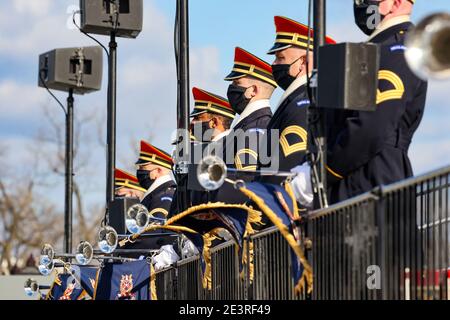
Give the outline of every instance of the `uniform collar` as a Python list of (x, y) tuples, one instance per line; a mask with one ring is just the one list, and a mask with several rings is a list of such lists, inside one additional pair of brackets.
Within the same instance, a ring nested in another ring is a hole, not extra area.
[(232, 128), (236, 127), (236, 125), (249, 116), (256, 111), (264, 108), (269, 107), (270, 109), (270, 101), (267, 99), (262, 99), (250, 103), (248, 104), (237, 120), (238, 121), (233, 122), (232, 127)]
[(410, 16), (408, 15), (401, 15), (381, 22), (377, 27), (374, 33), (369, 37), (367, 41), (369, 42), (375, 38), (378, 35), (384, 31), (392, 27), (403, 23), (410, 22), (411, 22)]
[(212, 139), (212, 142), (214, 142), (218, 141), (229, 134), (230, 130), (229, 129), (222, 132), (216, 136)]
[(164, 184), (170, 181), (173, 181), (172, 177), (170, 174), (159, 177), (155, 181), (150, 187), (147, 191), (144, 196), (144, 198), (148, 195), (152, 193), (154, 191), (159, 187)]
[(277, 109), (283, 103), (285, 99), (291, 95), (295, 90), (302, 86), (306, 84), (307, 80), (307, 76), (305, 75), (302, 76), (298, 78), (296, 78), (286, 90), (283, 94), (276, 108)]

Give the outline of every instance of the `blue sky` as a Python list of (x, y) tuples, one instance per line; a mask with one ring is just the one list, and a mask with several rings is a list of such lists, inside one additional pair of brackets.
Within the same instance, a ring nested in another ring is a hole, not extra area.
[[(29, 150), (37, 133), (45, 124), (41, 105), (46, 105), (55, 112), (60, 112), (57, 106), (42, 89), (37, 88), (37, 60), (39, 54), (54, 48), (95, 44), (70, 26), (70, 13), (79, 3), (75, 0), (10, 0), (0, 2), (0, 140), (0, 144), (6, 147), (7, 155), (6, 163), (1, 163), (11, 175), (22, 175), (31, 173)], [(136, 40), (119, 39), (118, 120), (118, 166), (132, 169), (132, 163), (137, 155), (129, 142), (151, 137), (152, 143), (170, 151), (170, 134), (175, 127), (176, 89), (173, 45), (173, 27), (175, 12), (175, 0), (145, 0), (144, 30)], [(224, 96), (228, 84), (222, 80), (233, 64), (234, 46), (241, 46), (269, 62), (273, 58), (265, 54), (274, 39), (273, 15), (284, 15), (303, 23), (307, 22), (307, 0), (190, 0), (191, 84)], [(447, 91), (450, 86), (448, 82), (431, 82), (425, 117), (416, 135), (410, 151), (410, 156), (416, 173), (422, 173), (450, 163), (450, 99)], [(78, 173), (84, 192), (92, 204), (104, 200), (104, 149), (92, 143), (97, 133), (91, 128), (83, 132), (82, 147), (91, 160), (89, 169)], [(366, 38), (353, 23), (352, 5), (350, 0), (328, 0), (328, 33), (339, 41), (362, 41)], [(94, 113), (104, 118), (106, 106), (106, 67), (102, 91), (76, 98), (76, 112), (79, 116)], [(446, 0), (417, 0), (413, 17), (414, 22), (430, 13), (443, 10), (450, 11), (450, 2)], [(49, 196), (63, 202), (63, 177), (53, 177), (52, 187), (44, 192)], [(272, 100), (273, 106), (282, 93), (278, 89)], [(45, 145), (48, 153), (54, 152), (54, 145)], [(107, 38), (99, 36), (100, 41), (107, 44)], [(65, 100), (65, 94), (57, 93), (58, 97)]]

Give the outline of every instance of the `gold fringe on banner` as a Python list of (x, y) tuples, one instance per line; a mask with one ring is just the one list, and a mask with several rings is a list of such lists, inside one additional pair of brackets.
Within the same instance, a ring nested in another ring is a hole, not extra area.
[[(244, 204), (228, 204), (221, 202), (202, 204), (191, 207), (167, 220), (165, 225), (150, 225), (142, 232), (131, 237), (134, 240), (140, 237), (144, 233), (158, 229), (166, 229), (178, 232), (189, 232), (197, 234), (195, 230), (185, 227), (172, 225), (185, 217), (200, 211), (205, 211), (213, 209), (233, 208), (238, 209), (244, 209), (247, 213), (247, 219), (244, 236), (248, 236), (255, 233), (252, 225), (262, 225), (262, 216), (261, 212), (250, 207)], [(203, 288), (210, 290), (212, 286), (211, 277), (211, 253), (210, 251), (213, 240), (218, 239), (217, 233), (220, 228), (217, 228), (203, 235), (204, 247), (202, 254), (206, 265), (205, 272), (202, 277)], [(253, 246), (250, 246), (250, 259), (247, 258), (246, 253), (246, 248), (243, 249), (242, 262), (244, 265), (248, 260), (251, 273), (251, 279), (253, 279)], [(244, 246), (247, 244), (244, 240)]]
[(219, 238), (214, 234), (221, 228), (217, 228), (208, 233), (204, 234), (203, 237), (204, 242), (202, 255), (205, 262), (205, 271), (202, 276), (202, 284), (204, 289), (211, 290), (212, 288), (212, 280), (211, 257), (211, 250), (212, 241)]
[[(145, 230), (138, 234), (135, 234), (131, 236), (132, 240), (136, 240), (138, 238), (144, 233), (160, 229), (164, 229), (177, 232), (187, 232), (197, 234), (198, 232), (190, 228), (182, 226), (161, 225), (160, 225), (150, 225), (144, 229)], [(119, 243), (120, 246), (123, 246), (125, 244)], [(127, 242), (127, 239), (124, 240)]]
[(216, 202), (214, 203), (208, 203), (195, 206), (189, 208), (181, 213), (178, 214), (167, 220), (166, 225), (170, 225), (189, 215), (199, 211), (214, 209), (229, 208), (243, 209), (249, 212), (249, 211), (253, 211), (258, 212), (250, 207), (249, 207), (244, 204), (226, 204), (222, 202)]
[(157, 296), (156, 285), (156, 274), (152, 263), (150, 263), (150, 287), (151, 299), (154, 300), (158, 300)]
[(296, 199), (294, 193), (294, 192), (290, 183), (286, 183), (284, 184), (285, 188), (286, 192), (287, 192), (291, 199), (293, 204), (293, 214), (295, 219), (300, 219), (299, 211)]
[[(245, 266), (247, 263), (249, 270), (249, 278), (250, 282), (253, 282), (254, 276), (254, 258), (253, 260), (254, 254), (253, 243), (249, 236), (253, 235), (256, 231), (253, 229), (253, 225), (265, 225), (262, 221), (262, 215), (260, 211), (255, 210), (251, 207), (248, 207), (252, 209), (251, 212), (249, 210), (245, 234), (244, 233), (244, 238), (248, 237), (248, 241), (243, 241), (242, 264)], [(245, 270), (243, 269), (240, 275), (241, 279), (245, 279)], [(248, 250), (249, 258), (247, 255), (247, 242), (248, 244)]]
[(306, 285), (308, 293), (311, 293), (313, 288), (313, 278), (312, 269), (305, 257), (303, 251), (301, 247), (297, 242), (294, 237), (289, 231), (288, 227), (284, 225), (282, 221), (265, 203), (263, 199), (258, 196), (253, 192), (244, 187), (240, 187), (240, 191), (248, 197), (254, 202), (255, 202), (262, 211), (271, 221), (279, 230), (290, 246), (294, 251), (303, 266), (304, 270), (302, 275), (298, 283), (295, 287), (296, 292), (301, 291)]
[[(249, 237), (248, 241), (244, 241), (243, 247), (242, 262), (243, 266), (248, 265), (249, 273), (249, 277), (250, 283), (252, 283), (254, 279), (254, 253), (253, 242)], [(242, 280), (246, 277), (245, 269), (244, 268), (240, 274), (241, 281)], [(249, 258), (247, 255), (247, 242), (248, 244), (248, 250)]]
[[(246, 229), (244, 235), (244, 237), (255, 233), (252, 225), (262, 225), (262, 215), (260, 211), (256, 210), (251, 207), (244, 204), (226, 204), (222, 202), (215, 203), (208, 203), (192, 207), (181, 213), (173, 217), (166, 222), (166, 226), (172, 224), (185, 217), (198, 211), (214, 209), (228, 208), (243, 209), (247, 211), (247, 218)], [(210, 247), (212, 243), (212, 240), (216, 239), (217, 232), (212, 233), (210, 232), (205, 242), (209, 244), (209, 246), (206, 250), (204, 249), (203, 255), (206, 265), (206, 270), (203, 276), (203, 287), (206, 288), (211, 286), (211, 282)], [(244, 264), (249, 263), (250, 274), (250, 278), (253, 279), (253, 246), (250, 246), (250, 259), (247, 258), (246, 243), (244, 240), (244, 246), (242, 254), (242, 263)], [(241, 272), (241, 277), (245, 277), (245, 273)], [(210, 239), (211, 235), (214, 235), (214, 239)], [(240, 248), (236, 247), (236, 251)]]

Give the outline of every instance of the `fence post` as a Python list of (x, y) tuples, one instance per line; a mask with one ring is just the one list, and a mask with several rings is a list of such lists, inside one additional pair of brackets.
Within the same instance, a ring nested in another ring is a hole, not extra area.
[(386, 249), (388, 244), (387, 240), (388, 233), (386, 228), (388, 227), (386, 221), (385, 198), (381, 187), (374, 189), (373, 193), (376, 198), (374, 201), (375, 210), (377, 218), (377, 227), (378, 231), (377, 248), (376, 250), (377, 254), (377, 262), (380, 268), (381, 284), (381, 289), (377, 293), (377, 300), (387, 300), (389, 296), (388, 293), (388, 287), (389, 281), (388, 281), (387, 258), (387, 253)]

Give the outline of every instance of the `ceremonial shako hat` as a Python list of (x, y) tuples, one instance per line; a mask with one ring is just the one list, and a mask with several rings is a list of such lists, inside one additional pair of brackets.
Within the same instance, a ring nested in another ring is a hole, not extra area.
[(172, 169), (173, 164), (174, 164), (172, 159), (170, 155), (164, 151), (153, 146), (149, 143), (141, 140), (140, 149), (140, 153), (138, 161), (137, 160), (136, 165), (142, 165), (151, 163), (157, 165), (170, 169)]
[(138, 179), (133, 175), (125, 171), (116, 168), (115, 171), (115, 188), (116, 190), (124, 187), (144, 192), (146, 192), (146, 190), (140, 186)]
[(236, 47), (235, 51), (234, 64), (233, 68), (231, 72), (225, 79), (227, 81), (232, 81), (246, 76), (250, 76), (258, 79), (268, 83), (277, 88), (277, 85), (272, 74), (272, 69), (271, 65), (261, 59), (250, 53), (242, 49), (243, 48)]
[[(274, 18), (276, 29), (276, 38), (275, 43), (272, 48), (268, 52), (268, 54), (273, 54), (278, 51), (286, 49), (292, 46), (296, 46), (306, 50), (308, 47), (308, 28), (307, 26), (288, 18), (280, 16), (275, 16)], [(309, 29), (309, 33), (311, 37), (309, 42), (309, 46), (310, 50), (314, 49), (313, 29)], [(325, 41), (328, 44), (334, 44), (336, 43), (331, 37), (326, 37)]]
[(198, 88), (194, 87), (192, 91), (195, 102), (193, 111), (190, 116), (193, 117), (199, 115), (203, 113), (212, 113), (224, 116), (233, 119), (235, 118), (235, 111), (231, 107), (227, 99)]

